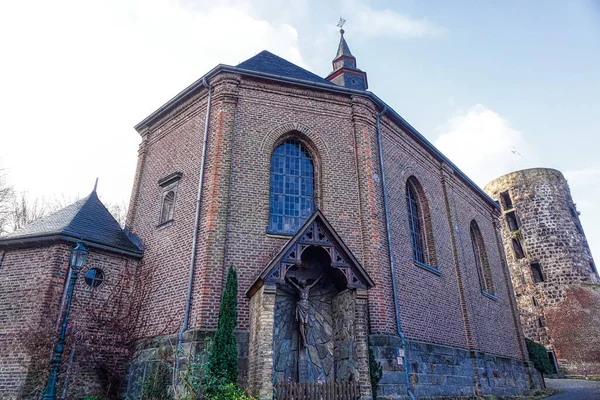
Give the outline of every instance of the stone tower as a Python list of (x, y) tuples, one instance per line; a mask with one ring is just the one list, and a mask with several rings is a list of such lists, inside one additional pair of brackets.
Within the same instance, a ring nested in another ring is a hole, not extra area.
[(551, 359), (570, 374), (600, 374), (600, 341), (597, 336), (600, 331), (600, 281), (581, 223), (566, 180), (560, 171), (544, 168), (536, 168), (509, 173), (489, 183), (484, 190), (502, 206), (502, 213), (500, 221), (502, 237), (525, 336), (546, 345)]

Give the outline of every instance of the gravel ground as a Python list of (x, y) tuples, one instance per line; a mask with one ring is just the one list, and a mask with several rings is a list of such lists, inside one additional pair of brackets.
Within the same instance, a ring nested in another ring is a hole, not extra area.
[(558, 394), (547, 398), (544, 400), (600, 400), (600, 381), (577, 380), (571, 379), (545, 379), (547, 387), (557, 389), (562, 392)]

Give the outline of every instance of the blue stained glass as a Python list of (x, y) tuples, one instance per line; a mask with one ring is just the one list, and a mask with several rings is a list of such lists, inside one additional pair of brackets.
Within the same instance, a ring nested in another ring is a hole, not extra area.
[(272, 173), (283, 174), (284, 172), (284, 157), (280, 156), (273, 156), (272, 158), (271, 171)]
[(414, 254), (415, 261), (425, 264), (426, 262), (424, 247), (424, 240), (420, 217), (420, 210), (415, 189), (412, 183), (408, 181), (406, 190), (408, 214), (409, 214), (409, 222), (412, 246)]
[(306, 148), (297, 140), (287, 140), (275, 149), (271, 158), (271, 186), (269, 231), (273, 233), (295, 234), (298, 229), (311, 214), (314, 208), (314, 168), (312, 159)]

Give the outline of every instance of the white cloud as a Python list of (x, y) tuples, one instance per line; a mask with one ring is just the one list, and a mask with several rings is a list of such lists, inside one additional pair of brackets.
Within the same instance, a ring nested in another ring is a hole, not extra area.
[(511, 127), (508, 121), (497, 113), (482, 105), (478, 104), (465, 111), (458, 113), (436, 129), (440, 134), (434, 144), (472, 179), (478, 184), (483, 186), (492, 180), (506, 173), (516, 170), (534, 166), (537, 160), (537, 156), (525, 139), (521, 132)]
[(444, 34), (447, 31), (443, 28), (432, 23), (425, 18), (419, 19), (413, 19), (410, 17), (388, 9), (380, 10), (375, 10), (368, 5), (359, 1), (349, 0), (344, 7), (344, 15), (348, 15), (348, 20), (352, 25), (352, 31), (374, 37), (382, 36), (385, 37), (406, 38), (436, 36)]
[(232, 5), (216, 6), (208, 2), (202, 5), (162, 0), (132, 0), (93, 2), (64, 0), (51, 2), (43, 1), (0, 2), (0, 35), (3, 39), (0, 67), (0, 108), (4, 117), (0, 135), (0, 167), (8, 169), (9, 180), (20, 190), (27, 190), (34, 196), (59, 197), (85, 196), (92, 189), (95, 177), (100, 177), (99, 191), (109, 202), (128, 201), (136, 163), (139, 136), (131, 127), (219, 63), (236, 64), (265, 49), (306, 67), (298, 46), (298, 33), (294, 27), (283, 22), (268, 22), (252, 12), (250, 3), (241, 8)]

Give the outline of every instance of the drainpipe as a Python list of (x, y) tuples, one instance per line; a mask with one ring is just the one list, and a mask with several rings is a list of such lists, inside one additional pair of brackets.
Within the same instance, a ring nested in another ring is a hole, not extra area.
[(392, 236), (390, 226), (389, 209), (387, 199), (387, 189), (383, 156), (382, 137), (380, 123), (381, 117), (389, 110), (385, 105), (377, 117), (377, 131), (382, 189), (387, 238), (389, 259), (392, 278), (392, 289), (393, 293), (397, 332), (401, 339), (401, 341), (405, 354), (404, 358), (403, 356), (406, 381), (407, 394), (414, 400), (415, 398), (410, 386), (408, 356), (408, 350), (405, 337), (401, 327), (401, 321), (398, 303), (395, 268), (395, 264), (392, 241)]
[(179, 367), (179, 354), (182, 345), (183, 335), (188, 328), (191, 305), (191, 301), (193, 286), (193, 282), (196, 260), (196, 255), (201, 208), (202, 189), (203, 185), (207, 145), (211, 103), (212, 93), (212, 88), (208, 83), (204, 77), (202, 83), (208, 90), (207, 108), (206, 112), (202, 151), (201, 170), (200, 168), (196, 207), (195, 220), (189, 271), (188, 285), (184, 318), (182, 327), (178, 335), (178, 341), (176, 355), (176, 371)]

